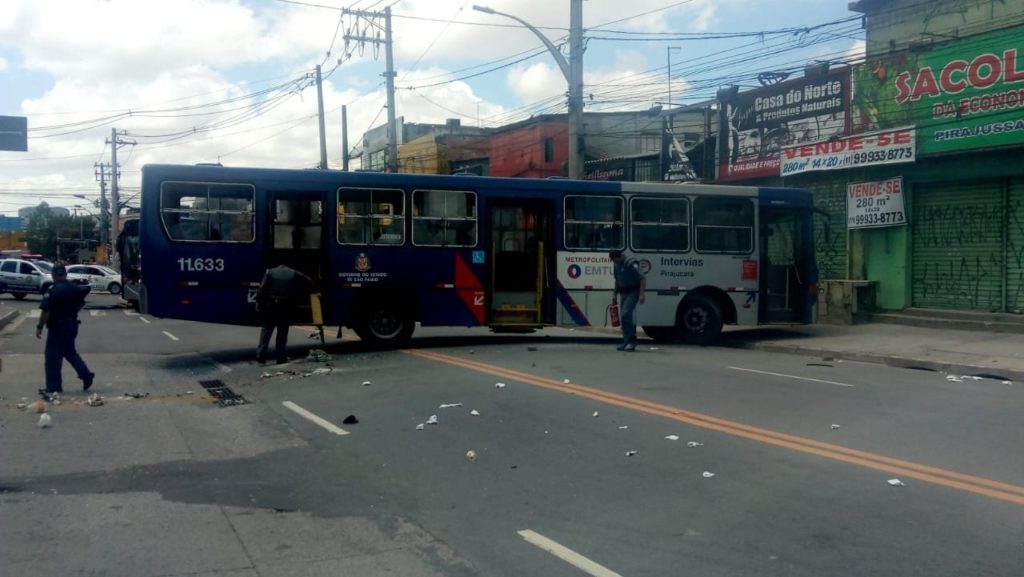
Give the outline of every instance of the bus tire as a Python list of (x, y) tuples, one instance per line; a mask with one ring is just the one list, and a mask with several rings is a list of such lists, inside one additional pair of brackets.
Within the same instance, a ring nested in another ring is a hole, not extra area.
[(678, 328), (674, 326), (644, 326), (643, 329), (645, 334), (656, 342), (663, 343), (669, 343), (677, 341), (680, 337), (680, 332)]
[(14, 299), (19, 300), (23, 300), (27, 295), (26, 293), (22, 292), (15, 292), (11, 293)]
[(706, 295), (694, 295), (684, 301), (680, 313), (678, 324), (683, 334), (683, 338), (690, 343), (705, 346), (709, 345), (720, 335), (723, 324), (721, 309), (714, 299)]
[(415, 320), (408, 308), (403, 306), (396, 300), (376, 300), (367, 304), (361, 320), (357, 325), (355, 331), (361, 339), (372, 344), (385, 345), (391, 345), (407, 341), (411, 336), (415, 327)]

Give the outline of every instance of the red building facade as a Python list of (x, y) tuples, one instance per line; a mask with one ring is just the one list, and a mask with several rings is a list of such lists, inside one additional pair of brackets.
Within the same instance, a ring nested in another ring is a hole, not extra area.
[(568, 158), (568, 129), (563, 116), (558, 120), (532, 119), (509, 126), (494, 133), (490, 139), (490, 172), (491, 176), (542, 178), (565, 175)]

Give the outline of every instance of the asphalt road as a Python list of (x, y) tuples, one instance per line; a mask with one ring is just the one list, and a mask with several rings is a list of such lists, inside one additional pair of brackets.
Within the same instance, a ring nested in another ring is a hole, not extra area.
[[(198, 379), (220, 378), (262, 409), (246, 414), (241, 407), (208, 410), (282, 431), (302, 442), (242, 458), (174, 460), (40, 478), (0, 473), (0, 481), (26, 489), (47, 487), (62, 494), (115, 494), (154, 489), (167, 501), (307, 512), (316, 517), (408, 518), (461, 560), (444, 571), (448, 575), (795, 576), (845, 575), (954, 576), (1016, 576), (1024, 573), (1024, 460), (1019, 458), (1024, 432), (1021, 390), (990, 379), (955, 383), (936, 373), (733, 349), (644, 344), (634, 353), (618, 353), (609, 335), (554, 329), (530, 336), (502, 337), (478, 330), (422, 329), (406, 351), (373, 351), (356, 341), (329, 339), (330, 366), (302, 362), (262, 367), (253, 362), (256, 329), (161, 320), (126, 313), (111, 296), (95, 295), (84, 318), (78, 346), (107, 394), (131, 385), (117, 377), (129, 365), (145, 366), (147, 378), (171, 391), (197, 388)], [(16, 307), (25, 314), (0, 335), (2, 355), (26, 361), (42, 353), (31, 333), (34, 301), (15, 302), (3, 296), (0, 311)], [(13, 363), (22, 374), (13, 376), (4, 362), (4, 394), (30, 393), (37, 387), (29, 362)], [(302, 357), (314, 343), (297, 327), (292, 338), (292, 356)], [(359, 424), (342, 423), (351, 414)]]

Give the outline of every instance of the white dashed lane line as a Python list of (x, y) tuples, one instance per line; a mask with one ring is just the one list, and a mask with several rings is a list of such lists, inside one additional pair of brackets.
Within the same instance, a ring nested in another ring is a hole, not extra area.
[(800, 380), (828, 384), (846, 387), (854, 387), (857, 385), (844, 383), (833, 381), (793, 375), (764, 371), (753, 369), (730, 366), (729, 369), (759, 374)]
[(292, 411), (328, 431), (337, 435), (348, 435), (349, 432), (335, 425), (313, 413), (290, 401), (283, 401), (282, 405)]
[(174, 341), (179, 341), (180, 339), (171, 333), (167, 331), (162, 331), (167, 337)]
[(576, 567), (586, 573), (595, 577), (622, 577), (621, 575), (540, 534), (528, 529), (517, 532), (524, 540)]

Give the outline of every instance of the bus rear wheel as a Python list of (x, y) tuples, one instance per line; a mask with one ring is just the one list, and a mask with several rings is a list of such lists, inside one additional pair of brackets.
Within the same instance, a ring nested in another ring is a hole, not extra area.
[(362, 320), (358, 325), (355, 332), (365, 341), (376, 344), (387, 345), (403, 342), (410, 338), (415, 327), (414, 319), (407, 309), (396, 303), (386, 302), (375, 302), (369, 304)]
[(17, 299), (18, 300), (22, 300), (26, 297), (26, 293), (22, 292), (13, 292), (12, 294), (13, 298)]
[(697, 295), (684, 301), (680, 314), (679, 324), (683, 332), (683, 336), (688, 342), (704, 346), (712, 343), (721, 333), (723, 321), (720, 306), (711, 298), (704, 295)]

